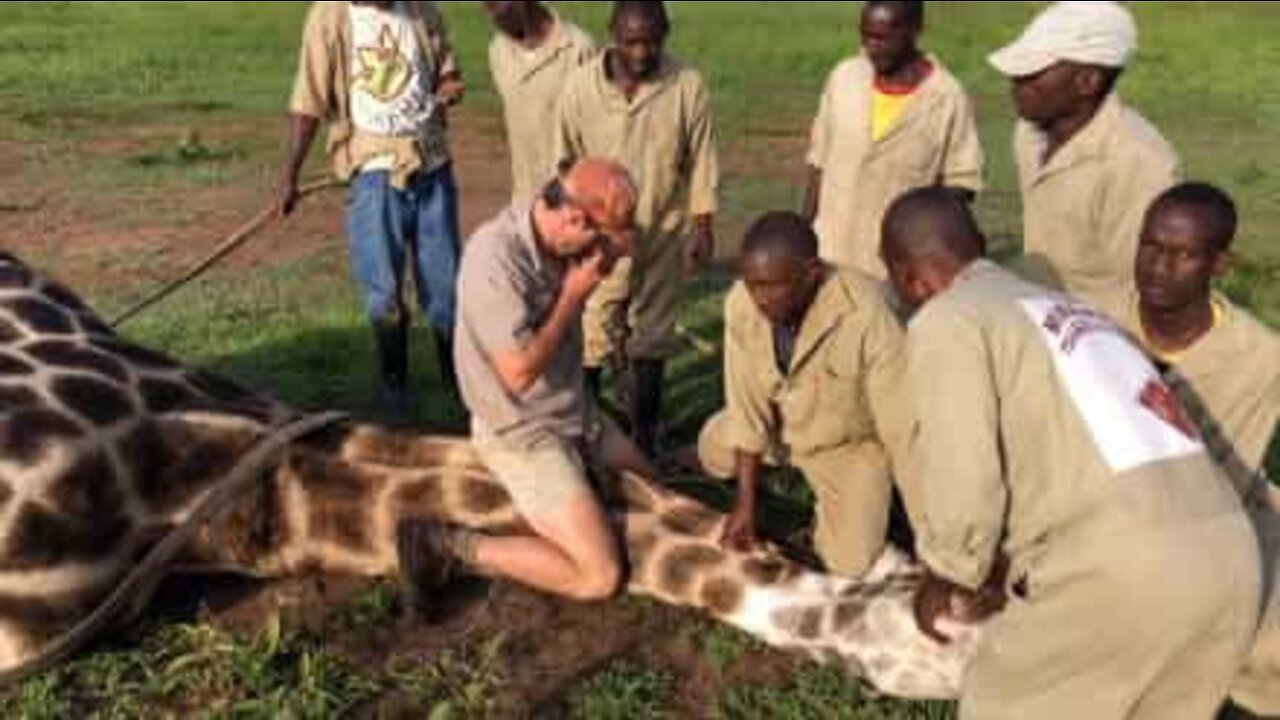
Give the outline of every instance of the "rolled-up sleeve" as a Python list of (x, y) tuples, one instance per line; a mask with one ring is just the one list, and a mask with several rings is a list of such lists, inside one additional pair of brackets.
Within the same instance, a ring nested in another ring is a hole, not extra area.
[(694, 217), (714, 214), (718, 211), (719, 168), (716, 144), (716, 132), (710, 100), (704, 83), (699, 75), (693, 73), (691, 82), (694, 86), (691, 115), (689, 119), (689, 214)]
[(764, 454), (767, 449), (771, 419), (769, 399), (752, 377), (751, 366), (762, 359), (751, 357), (744, 344), (744, 329), (741, 322), (744, 311), (743, 303), (751, 302), (745, 292), (740, 286), (731, 291), (725, 302), (725, 361), (724, 374), (728, 445), (734, 449), (755, 454)]

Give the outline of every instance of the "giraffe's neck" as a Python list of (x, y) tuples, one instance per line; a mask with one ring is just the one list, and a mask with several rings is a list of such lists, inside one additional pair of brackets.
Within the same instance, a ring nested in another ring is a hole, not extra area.
[[(137, 554), (175, 524), (264, 432), (293, 413), (286, 407), (206, 374), (198, 373), (115, 337), (75, 296), (0, 253), (0, 669), (22, 664), (85, 614), (112, 588)], [(887, 555), (870, 579), (855, 583), (808, 570), (769, 551), (744, 555), (723, 550), (716, 541), (725, 518), (706, 507), (636, 477), (620, 482), (622, 502), (615, 513), (632, 569), (630, 591), (706, 611), (770, 643), (842, 664), (888, 693), (912, 697), (953, 697), (972, 642), (968, 637), (943, 649), (918, 634), (911, 619), (910, 594), (916, 580), (902, 559)], [(189, 568), (213, 568), (271, 576), (312, 568), (367, 575), (395, 572), (394, 521), (407, 514), (427, 514), (494, 533), (514, 532), (522, 526), (506, 494), (483, 468), (465, 440), (394, 431), (367, 425), (345, 425), (296, 443), (256, 489), (238, 498), (228, 517), (202, 529), (183, 563)]]

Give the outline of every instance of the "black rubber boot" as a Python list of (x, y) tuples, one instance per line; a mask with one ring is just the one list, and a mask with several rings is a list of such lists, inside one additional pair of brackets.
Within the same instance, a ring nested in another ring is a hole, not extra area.
[(461, 405), (461, 397), (457, 379), (454, 356), (453, 328), (433, 328), (434, 337), (441, 383), (445, 391), (453, 398), (455, 402)]
[(374, 330), (379, 359), (379, 409), (394, 423), (410, 422), (414, 413), (408, 374), (408, 328), (406, 322), (402, 319), (375, 323)]
[(397, 521), (395, 533), (398, 568), (403, 615), (402, 621), (408, 624), (433, 619), (440, 605), (440, 594), (459, 568), (459, 561), (450, 551), (448, 530), (443, 524), (420, 517), (407, 517)]
[(599, 367), (585, 367), (584, 372), (586, 389), (590, 398), (599, 403), (601, 399), (602, 383), (602, 378), (603, 370)]
[(652, 459), (655, 455), (659, 423), (662, 407), (662, 399), (664, 363), (658, 360), (632, 360), (630, 372), (630, 386), (628, 396), (629, 413), (632, 439), (646, 456)]

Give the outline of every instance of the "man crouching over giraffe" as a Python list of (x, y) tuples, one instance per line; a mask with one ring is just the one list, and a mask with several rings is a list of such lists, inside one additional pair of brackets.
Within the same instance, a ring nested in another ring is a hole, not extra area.
[(397, 546), (411, 598), (443, 583), (457, 561), (483, 573), (508, 578), (540, 589), (582, 600), (605, 598), (618, 590), (622, 573), (621, 553), (602, 506), (588, 482), (587, 466), (627, 469), (653, 477), (646, 459), (612, 423), (589, 407), (581, 362), (581, 314), (585, 301), (620, 257), (630, 253), (636, 193), (632, 180), (621, 165), (584, 158), (563, 169), (534, 201), (516, 202), (475, 232), (466, 246), (459, 277), (459, 315), (455, 354), (462, 396), (472, 415), (472, 442), (482, 460), (510, 494), (530, 533), (522, 536), (486, 536), (409, 517), (397, 527)]

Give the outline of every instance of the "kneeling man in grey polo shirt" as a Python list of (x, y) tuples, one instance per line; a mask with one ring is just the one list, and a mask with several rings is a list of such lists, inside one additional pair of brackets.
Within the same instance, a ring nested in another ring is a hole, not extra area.
[(483, 573), (507, 578), (550, 592), (585, 600), (605, 597), (617, 591), (622, 573), (620, 547), (587, 477), (586, 464), (652, 473), (643, 455), (610, 421), (590, 408), (582, 368), (581, 313), (586, 300), (618, 258), (630, 252), (637, 191), (625, 168), (607, 161), (582, 159), (563, 170), (535, 200), (515, 203), (475, 232), (466, 245), (459, 274), (456, 360), (463, 399), (471, 413), (473, 443), (481, 459), (512, 496), (516, 508), (532, 531), (527, 535), (498, 537), (442, 527), (421, 519), (402, 519), (397, 529), (397, 546), (409, 589), (420, 593), (447, 578), (447, 567), (458, 560)]

